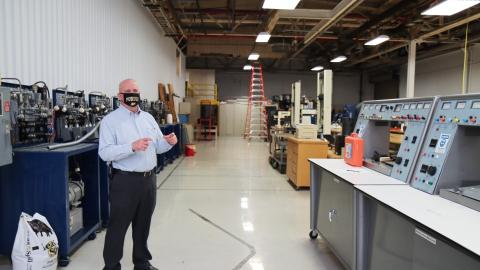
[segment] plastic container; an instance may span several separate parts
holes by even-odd
[[[345,140],[345,146],[344,161],[348,164],[354,166],[360,167],[363,166],[364,146],[364,141],[362,138],[358,137],[358,134],[354,133],[350,134],[352,135],[346,137]]]
[[[180,123],[183,123],[184,124],[189,122],[189,115],[185,114],[179,114],[179,119]]]
[[[195,145],[191,144],[187,144],[185,147],[185,156],[190,157],[191,157],[195,156],[196,152],[196,150]]]
[[[173,124],[173,115],[169,113],[170,114],[167,114],[166,120],[167,124]]]

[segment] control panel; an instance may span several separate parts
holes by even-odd
[[[413,173],[411,181],[411,185],[416,188],[431,194],[438,194],[441,188],[457,188],[469,182],[473,183],[479,179],[478,172],[478,154],[480,150],[480,95],[460,95],[458,96],[440,97],[436,107],[427,133],[423,145],[419,154],[419,158]]]
[[[364,158],[366,166],[383,173],[404,182],[408,181],[416,161],[417,154],[423,141],[424,136],[434,107],[436,102],[436,98],[419,98],[417,99],[401,99],[373,101],[364,102],[361,109],[354,131],[364,140]],[[380,160],[376,160],[375,156],[379,154],[389,154],[390,138],[392,130],[391,127],[392,122],[403,127],[397,130],[397,133],[403,134],[398,151],[392,158],[391,162],[384,163]]]
[[[85,100],[85,96],[84,91],[67,91],[67,88],[59,88],[52,90],[53,103],[54,107],[53,108],[55,119],[55,140],[58,142],[64,142],[73,141],[80,138],[91,130],[94,125],[90,120],[90,111],[88,110],[88,106]]]
[[[11,132],[11,125],[10,112],[11,104],[10,89],[5,87],[0,87],[0,154],[1,152],[0,159],[0,166],[6,165],[12,163],[12,155]]]

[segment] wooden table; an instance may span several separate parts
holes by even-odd
[[[326,158],[328,151],[328,142],[317,139],[298,139],[294,137],[288,137],[287,150],[287,175],[292,183],[296,188],[310,187],[310,175],[309,158]]]

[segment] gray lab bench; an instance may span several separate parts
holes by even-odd
[[[442,198],[419,191],[400,181],[364,167],[353,167],[345,164],[343,160],[321,159],[311,159],[311,228],[310,237],[315,238],[318,232],[347,269],[367,270],[441,270],[454,269],[459,270],[480,269],[480,213]]]

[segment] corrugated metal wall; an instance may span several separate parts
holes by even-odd
[[[139,82],[145,97],[152,100],[157,98],[157,82],[173,83],[178,94],[184,97],[185,63],[183,55],[181,76],[176,75],[176,47],[173,40],[164,36],[138,0],[0,0],[0,76],[5,77],[18,77],[27,85],[39,80],[45,80],[51,89],[68,84],[71,90],[104,91],[111,95],[116,93],[119,81],[126,78],[134,78]]]

